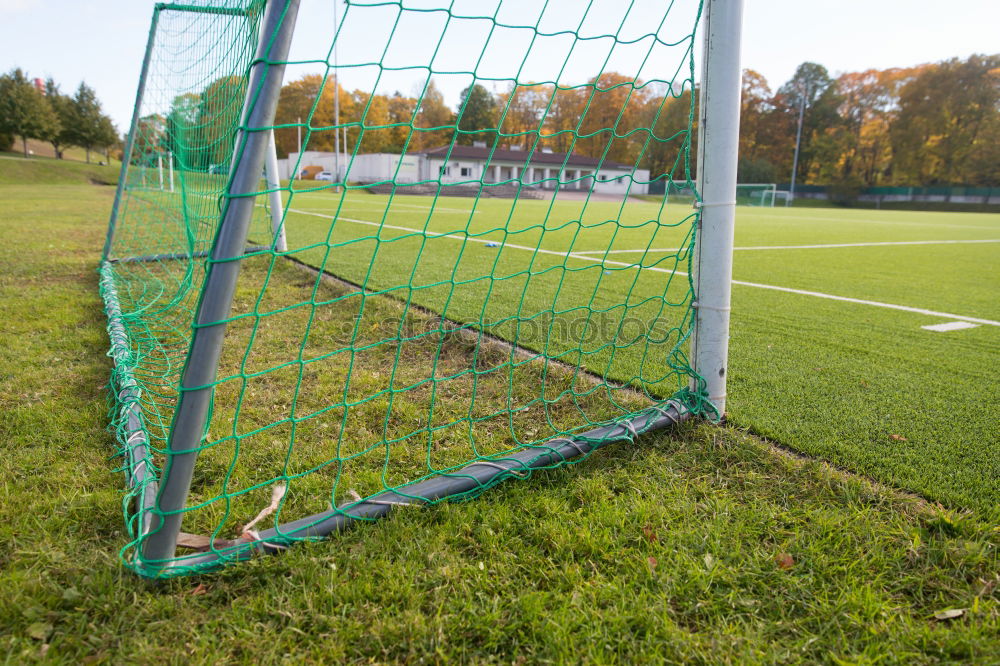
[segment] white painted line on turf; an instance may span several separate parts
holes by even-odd
[[[980,230],[988,230],[995,225],[965,225],[946,223],[874,219],[869,218],[861,219],[847,219],[835,217],[794,215],[781,215],[772,219],[781,221],[796,220],[808,222],[821,221],[829,221],[844,224],[860,224],[869,225],[873,224],[899,226],[914,226],[973,229]]]
[[[732,284],[810,296],[832,300],[872,306],[944,318],[1000,327],[1000,321],[996,321],[906,306],[840,296],[818,292],[737,280],[733,280]]]
[[[471,213],[478,214],[484,211],[477,209],[473,210],[434,206],[425,206],[414,204],[401,204],[394,201],[389,208],[405,208],[421,210],[430,210],[468,214]],[[384,203],[373,201],[361,201],[348,199],[343,205],[347,207],[366,205],[375,206],[385,209],[386,205]]]
[[[974,239],[970,240],[933,240],[886,242],[869,242],[802,245],[764,246],[743,246],[733,247],[734,251],[781,250],[814,249],[842,248],[847,247],[903,246],[916,245],[965,244],[1000,243],[1000,239]],[[677,252],[678,248],[652,248],[648,249],[632,249],[607,251],[607,254],[649,253],[658,253]],[[605,250],[595,250],[593,251],[580,251],[576,254],[603,254]]]
[[[975,324],[964,321],[955,321],[938,324],[921,326],[922,329],[937,332],[946,332],[966,329],[978,327],[978,324]]]
[[[948,319],[1000,327],[1000,321],[996,321],[913,307],[841,296],[819,292],[738,280],[732,280],[732,284],[844,302],[871,306]],[[428,238],[445,238],[483,244],[498,242],[494,240],[480,239],[457,234],[430,234],[424,230],[342,217],[337,217],[338,221],[342,221],[377,227],[386,228],[424,235]],[[585,261],[598,263],[605,266],[635,267],[633,263],[622,262],[571,252],[561,252],[503,242],[503,247],[562,257],[574,258]],[[641,266],[643,270],[688,276],[686,272],[650,266]],[[290,212],[332,219],[329,214],[312,213],[294,209],[286,209]]]

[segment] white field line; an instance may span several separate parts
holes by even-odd
[[[806,222],[822,222],[827,221],[845,224],[860,224],[867,225],[876,224],[880,225],[907,226],[941,227],[953,229],[957,228],[981,230],[989,230],[995,228],[995,225],[964,225],[944,223],[896,220],[864,219],[847,219],[831,217],[796,215],[780,215],[780,217],[775,217],[768,221],[779,221],[796,220]]]
[[[477,209],[473,210],[434,206],[426,206],[415,204],[396,203],[394,200],[390,207],[391,209],[400,208],[406,208],[420,210],[430,210],[450,212],[470,214],[481,214],[483,211]],[[384,209],[386,207],[384,203],[373,201],[361,201],[349,199],[343,203],[345,207],[359,206],[364,205],[378,206]]]
[[[853,247],[896,246],[919,245],[962,244],[999,243],[1000,239],[978,239],[976,240],[934,240],[887,242],[870,242],[827,244],[799,245],[767,246],[743,246],[733,247],[734,251],[818,249]],[[631,249],[607,251],[607,254],[648,253],[676,253],[679,248],[651,248],[647,249]],[[580,251],[576,254],[604,254],[605,250],[594,250],[592,251]]]
[[[1000,321],[996,321],[901,305],[834,295],[818,292],[737,280],[732,280],[732,284],[801,295],[811,296],[825,299],[877,307],[925,315],[1000,327]],[[428,238],[446,238],[468,242],[485,244],[499,241],[476,238],[455,234],[438,234],[428,233],[423,230],[343,217],[338,217],[337,220],[370,226],[392,229],[424,235]],[[636,265],[631,263],[608,260],[571,252],[561,252],[503,242],[503,247],[562,257],[572,258],[606,265],[628,267]],[[686,272],[650,266],[643,270],[687,276]],[[332,215],[309,212],[295,209],[286,209],[290,212],[332,219]]]

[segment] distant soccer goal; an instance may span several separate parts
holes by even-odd
[[[113,361],[111,419],[127,484],[125,565],[145,577],[166,577],[200,572],[379,518],[395,507],[469,498],[502,481],[581,460],[608,442],[629,441],[695,416],[717,418],[724,412],[734,201],[745,198],[773,204],[773,189],[735,193],[740,81],[738,0],[660,2],[350,1],[336,17],[332,5],[285,0],[190,0],[156,5],[100,271]],[[629,196],[663,179],[696,205],[681,207]],[[691,152],[697,108],[700,156]],[[702,185],[691,178],[696,160],[707,177]],[[696,86],[694,58],[708,53]],[[696,106],[693,91],[712,102]]]
[[[777,184],[751,184],[737,183],[736,188],[736,201],[737,205],[773,207],[776,199],[777,188]]]

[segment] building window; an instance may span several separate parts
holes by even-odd
[[[439,172],[441,176],[449,176],[451,175],[451,171],[450,167],[444,166],[439,169]]]
[[[472,169],[468,167],[462,167],[460,170],[460,175],[464,177],[471,176],[472,174]]]

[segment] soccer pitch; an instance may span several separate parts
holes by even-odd
[[[0,309],[11,333],[0,355],[0,371],[12,379],[0,386],[0,430],[8,453],[0,459],[0,532],[6,537],[0,583],[0,651],[9,661],[173,660],[180,645],[193,662],[246,661],[248,634],[261,663],[303,653],[310,661],[411,662],[434,653],[445,661],[774,663],[877,659],[910,663],[990,662],[997,656],[996,517],[981,509],[997,502],[984,476],[996,456],[994,438],[975,443],[975,428],[985,432],[993,386],[949,392],[957,380],[928,364],[928,376],[896,381],[910,369],[894,358],[914,355],[913,339],[940,346],[963,338],[918,329],[933,317],[739,286],[734,289],[733,420],[759,431],[780,426],[796,435],[779,441],[803,451],[830,451],[825,457],[874,476],[874,460],[886,476],[906,480],[902,463],[884,455],[889,446],[868,431],[922,410],[923,380],[948,401],[946,413],[929,412],[946,442],[965,441],[965,455],[948,455],[948,447],[930,448],[907,428],[908,441],[891,445],[913,451],[909,483],[873,483],[825,464],[823,456],[787,456],[735,427],[693,423],[608,447],[582,464],[508,483],[475,501],[397,512],[387,521],[206,577],[174,579],[144,587],[116,563],[122,535],[120,459],[108,457],[113,446],[103,397],[111,360],[95,270],[113,190],[89,183],[102,175],[84,165],[52,164],[63,180],[40,183],[38,167],[46,162],[0,160],[0,192],[8,203],[9,243],[0,250],[7,267]],[[845,336],[854,346],[836,352],[868,386],[874,421],[851,430],[843,417],[861,381],[819,384],[808,350],[830,348],[830,322],[857,308],[900,342],[892,356],[858,350],[871,334]],[[272,294],[298,297],[309,271],[277,259]],[[385,361],[393,360],[390,346],[352,374],[367,390],[385,386]],[[947,354],[982,375],[997,361],[982,341]],[[860,219],[893,220],[894,214],[827,211],[740,211],[742,221],[774,215],[855,216]],[[289,234],[326,234],[330,217],[289,216]],[[906,214],[902,218],[929,222],[938,217],[965,226],[992,219],[971,215]],[[443,415],[467,413],[466,397],[439,394]],[[944,509],[898,490],[920,488],[927,497],[953,496]],[[374,403],[365,426],[377,433],[385,419],[385,409]],[[327,309],[332,325],[350,317],[347,300]],[[371,298],[368,305],[378,312],[398,311],[398,300]],[[956,483],[964,472],[980,475],[979,495]],[[267,447],[246,447],[244,459],[256,470]],[[461,338],[444,361],[453,369],[463,366]],[[357,195],[368,210],[384,209],[385,198]],[[945,622],[933,618],[946,609],[967,609],[963,617]],[[347,368],[315,388],[336,392]],[[801,397],[779,383],[799,373]],[[323,281],[319,292],[352,293],[332,281]],[[749,381],[765,369],[772,384],[762,389]],[[415,376],[426,369],[412,361],[399,366]],[[274,331],[292,329],[278,316],[268,322]],[[464,208],[473,202],[438,201],[440,208]],[[842,404],[839,422],[820,407]],[[528,400],[538,385],[525,385],[515,397]],[[481,209],[509,206],[509,201],[480,202]],[[280,341],[283,355],[295,340],[290,332]],[[737,252],[737,262],[758,256],[757,250]],[[969,328],[958,335],[989,333],[992,327]],[[408,196],[397,207],[427,205]],[[331,204],[329,192],[315,202],[320,210]],[[899,394],[879,397],[895,380]],[[508,428],[491,433],[487,440],[506,438]],[[792,326],[796,315],[817,328]],[[824,422],[841,423],[819,438]],[[322,636],[320,641],[303,641],[300,632]],[[816,404],[806,413],[793,413],[799,404]]]
[[[737,216],[728,415],[732,422],[784,445],[934,499],[995,514],[1000,496],[1000,428],[996,419],[1000,345],[1000,215],[827,209],[740,208]],[[593,314],[581,325],[582,315],[626,309],[637,323],[664,317],[662,302],[681,302],[687,290],[692,209],[688,206],[572,200],[513,200],[374,195],[363,192],[298,191],[290,197],[286,222],[291,257],[376,292],[412,303],[462,323],[482,321],[493,334],[533,350],[548,339],[547,354],[656,390],[663,378],[649,374],[657,344],[619,347],[597,333],[588,349],[588,327],[597,326]],[[938,332],[924,327],[951,321],[970,325],[966,328]],[[556,315],[539,319],[542,304],[556,302]],[[546,335],[561,316],[563,335]],[[677,384],[667,381],[662,394],[669,395]]]

